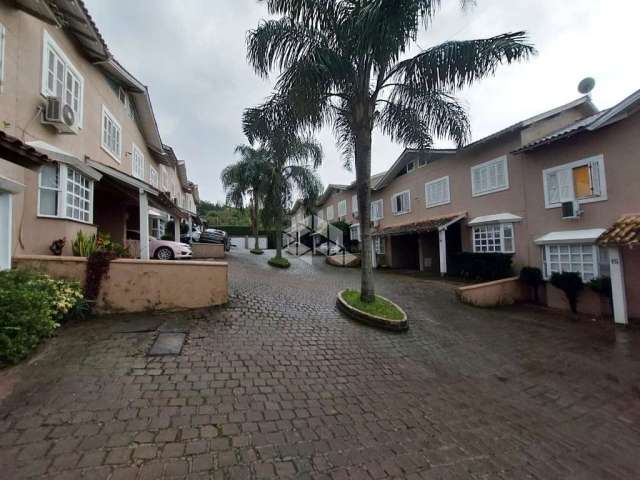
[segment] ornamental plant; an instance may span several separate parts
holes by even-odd
[[[582,280],[581,276],[575,272],[564,272],[560,273],[555,273],[551,276],[550,283],[555,287],[563,291],[569,303],[572,313],[577,313],[577,302],[579,294],[583,290],[585,285]]]

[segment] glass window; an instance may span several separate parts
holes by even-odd
[[[374,245],[375,253],[380,255],[384,255],[385,253],[385,244],[386,246],[385,238],[379,236],[375,236],[377,237],[374,237]]]
[[[40,170],[39,183],[39,215],[50,216],[58,216],[59,195],[61,191],[60,184],[60,169],[58,164],[50,164],[48,165],[43,165]]]
[[[473,227],[473,238],[474,252],[481,253],[512,253],[515,251],[514,242],[513,224],[507,223],[503,224],[488,224]]]
[[[339,218],[346,217],[347,213],[347,201],[345,200],[341,200],[338,204],[338,216]]]
[[[0,93],[2,93],[2,88],[4,85],[4,80],[5,58],[5,53],[6,31],[4,25],[0,24]]]
[[[425,191],[426,207],[429,208],[450,203],[450,197],[449,178],[448,176],[426,183],[425,186]]]
[[[507,189],[508,187],[508,177],[507,158],[503,157],[498,159],[475,166],[471,168],[472,186],[472,192],[474,196],[482,195]]]
[[[547,208],[559,207],[562,203],[576,200],[585,203],[602,200],[606,200],[606,185],[604,179],[604,156],[597,156],[548,169],[543,172],[545,195],[545,204]]]
[[[157,188],[159,186],[158,177],[158,173],[156,169],[152,166],[150,166],[149,174],[149,183],[155,187]]]
[[[66,217],[84,222],[89,224],[91,217],[91,181],[84,176],[79,172],[73,168],[67,167],[67,184],[65,200]]]
[[[584,281],[587,282],[600,275],[606,275],[608,271],[600,272],[600,264],[604,264],[606,259],[608,269],[608,255],[606,251],[591,244],[554,244],[552,245],[545,245],[543,250],[545,273],[545,277],[548,278],[554,273],[567,272],[574,272],[579,273]]]
[[[353,195],[352,198],[352,212],[353,214],[358,213],[358,199],[357,195]]]
[[[145,178],[144,172],[145,172],[144,154],[142,152],[135,144],[132,144],[132,174],[137,178],[144,180]]]
[[[353,241],[361,241],[360,230],[360,224],[350,225],[350,239]]]
[[[119,162],[121,155],[121,129],[120,125],[106,107],[103,106],[102,117],[102,147]]]
[[[39,184],[38,211],[39,215],[71,219],[87,223],[92,223],[93,182],[78,171],[66,165],[61,164],[57,165],[45,165],[40,169]]]
[[[331,206],[327,207],[326,212],[326,220],[329,221],[333,220],[334,216],[334,208],[332,204]]]
[[[371,221],[377,221],[381,220],[384,216],[383,209],[383,199],[379,199],[371,203]]]

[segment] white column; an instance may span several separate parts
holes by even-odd
[[[6,270],[11,268],[12,238],[12,193],[0,191],[0,270]]]
[[[609,248],[609,256],[612,291],[613,309],[615,324],[628,325],[628,316],[626,294],[622,256],[620,248]]]
[[[180,220],[179,218],[174,216],[174,239],[176,242],[180,242]]]
[[[192,220],[192,217],[190,216],[188,218],[189,238],[190,236],[191,238],[193,226]]]
[[[439,248],[440,266],[440,270],[441,276],[445,276],[447,272],[447,259],[446,236],[446,229],[441,229],[443,230],[439,230]]]
[[[149,260],[150,256],[149,247],[149,215],[148,198],[146,193],[144,190],[140,190],[139,195],[139,205],[140,229],[139,227],[140,235],[140,259],[145,260]]]

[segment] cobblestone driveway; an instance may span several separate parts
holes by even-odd
[[[14,376],[17,380],[13,393],[0,404],[0,478],[131,479],[194,478],[469,479],[631,479],[640,477],[640,335],[583,323],[576,324],[534,309],[480,310],[458,304],[451,290],[440,284],[393,274],[378,274],[379,291],[406,306],[412,328],[406,335],[381,332],[348,321],[333,308],[337,289],[358,284],[357,272],[295,262],[291,271],[275,271],[266,265],[266,258],[233,252],[230,263],[233,299],[227,307],[179,317],[188,319],[191,332],[180,357],[145,358],[162,316],[99,319],[66,328],[33,361],[0,380],[6,386]]]

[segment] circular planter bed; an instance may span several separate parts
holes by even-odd
[[[250,250],[250,253],[257,255],[263,255],[264,253],[265,252],[261,249],[254,249]]]
[[[274,267],[282,269],[286,269],[290,267],[290,263],[287,259],[282,257],[278,258],[274,257],[268,260],[268,264]]]
[[[353,296],[354,291],[342,290],[338,295],[336,304],[339,310],[350,318],[362,323],[379,328],[398,332],[408,330],[407,316],[405,312],[397,305],[386,298],[376,295],[376,301],[381,308],[376,309],[377,312],[383,311],[387,314],[368,312],[351,304],[350,301]]]

